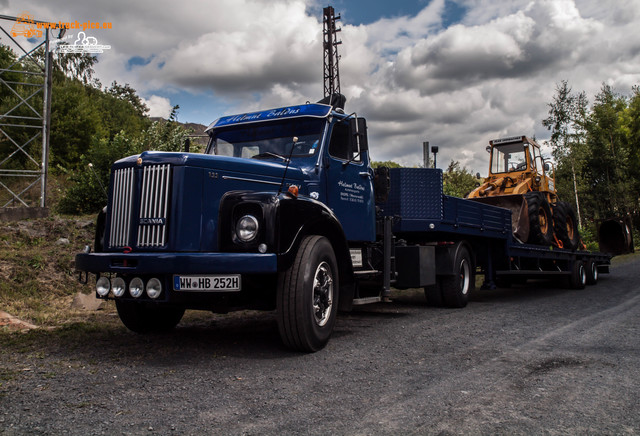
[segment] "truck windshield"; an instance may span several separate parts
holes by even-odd
[[[527,169],[527,163],[524,144],[520,142],[520,143],[500,145],[501,146],[494,146],[492,153],[491,173],[503,173],[513,171],[522,171]]]
[[[275,121],[259,124],[249,124],[233,126],[213,131],[209,148],[209,154],[237,157],[263,159],[279,159],[284,160],[289,157],[312,157],[318,152],[324,130],[325,120],[314,118],[300,118]]]

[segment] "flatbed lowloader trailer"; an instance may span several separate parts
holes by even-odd
[[[140,333],[164,331],[176,327],[187,308],[223,312],[242,309],[275,310],[282,342],[291,349],[311,352],[322,348],[330,338],[338,310],[349,310],[355,305],[384,301],[392,289],[423,288],[429,305],[464,308],[475,285],[475,274],[483,274],[486,288],[534,278],[564,277],[568,285],[577,289],[597,281],[598,273],[608,272],[609,255],[525,245],[512,239],[510,210],[443,195],[440,169],[372,169],[369,159],[366,120],[325,104],[307,104],[219,118],[207,130],[211,140],[204,154],[186,153],[146,152],[117,161],[112,168],[107,206],[99,213],[93,251],[89,246],[76,257],[76,267],[85,283],[91,273],[96,275],[96,296],[115,301],[120,318],[129,329]]]

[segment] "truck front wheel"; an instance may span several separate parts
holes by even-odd
[[[118,314],[123,324],[129,329],[137,333],[147,333],[166,332],[174,328],[180,321],[184,315],[185,309],[180,307],[170,306],[164,306],[140,302],[115,300],[116,306]]]
[[[325,346],[329,339],[335,323],[336,316],[339,284],[337,263],[331,244],[326,238],[319,236],[308,236],[303,239],[295,259],[290,268],[279,275],[277,297],[277,318],[280,335],[283,342],[287,347],[300,351],[311,352],[317,351]]]

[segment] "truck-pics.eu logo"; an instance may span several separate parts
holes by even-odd
[[[30,15],[29,13],[23,12],[16,19],[16,21],[12,28],[11,33],[12,37],[23,36],[28,38],[35,37],[42,37],[42,30],[37,29],[34,19]]]

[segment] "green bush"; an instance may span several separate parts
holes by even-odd
[[[113,163],[119,159],[149,150],[168,151],[178,151],[182,149],[185,139],[189,132],[176,122],[155,122],[137,138],[129,139],[123,130],[110,141],[106,139],[94,140],[86,154],[80,157],[81,164],[80,169],[70,174],[71,185],[66,191],[57,206],[58,212],[65,214],[78,214],[97,213],[107,204],[107,198],[105,192],[109,185],[110,170]]]

